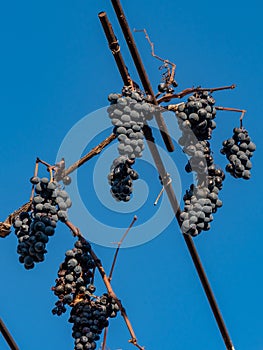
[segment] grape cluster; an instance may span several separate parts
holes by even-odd
[[[195,144],[191,144],[183,147],[183,151],[190,157],[186,166],[185,165],[185,170],[189,173],[193,171],[197,173],[197,178],[201,180],[205,177],[207,173],[207,169],[213,165],[214,161],[211,150],[209,141],[197,141],[197,139]]]
[[[188,101],[185,103],[179,104],[178,109],[176,112],[180,129],[183,131],[183,135],[181,139],[181,143],[188,146],[191,142],[192,137],[190,131],[194,133],[196,137],[199,141],[207,140],[211,139],[212,130],[216,128],[216,124],[214,120],[216,114],[216,110],[214,106],[215,102],[214,98],[210,95],[208,91],[202,91],[188,97]]]
[[[114,133],[117,135],[119,143],[118,148],[119,154],[127,156],[130,159],[141,158],[144,147],[144,140],[143,127],[146,121],[152,119],[155,109],[151,103],[149,103],[140,90],[133,90],[126,88],[122,91],[122,95],[114,94],[110,94],[108,98],[111,103],[108,109],[108,113],[112,123],[114,126]]]
[[[90,283],[93,275],[93,270],[95,266],[94,262],[90,254],[90,244],[80,237],[75,243],[74,248],[66,252],[64,262],[60,266],[58,273],[58,277],[56,280],[56,285],[52,289],[54,293],[59,299],[56,303],[56,307],[52,311],[53,314],[57,314],[59,316],[66,311],[65,304],[69,305],[77,298],[89,298],[95,290],[95,287]]]
[[[111,193],[114,198],[118,201],[125,201],[125,202],[129,201],[133,190],[133,180],[135,180],[139,177],[137,172],[130,167],[135,162],[124,156],[121,156],[115,159],[111,168],[111,171],[108,177],[109,184],[111,185]]]
[[[225,177],[224,172],[215,166],[209,141],[211,139],[213,130],[216,126],[214,119],[216,115],[216,110],[214,106],[215,100],[206,90],[189,97],[187,102],[179,105],[176,113],[179,126],[182,132],[182,135],[179,140],[179,144],[183,147],[183,151],[190,157],[185,168],[186,172],[196,172],[197,185],[191,185],[184,197],[184,210],[180,213],[181,227],[183,233],[195,236],[210,229],[210,224],[213,219],[213,215],[222,204],[218,196],[219,192],[222,188],[222,184]]]
[[[216,213],[217,209],[222,206],[222,202],[217,195],[222,188],[222,184],[225,177],[224,173],[221,169],[217,168],[212,164],[208,169],[208,175],[206,178],[206,182],[201,185],[195,186],[192,184],[189,191],[187,191],[183,199],[185,204],[184,209],[180,215],[182,233],[189,234],[193,236],[199,235],[202,231],[206,231],[210,229],[210,222],[213,221],[213,213]]]
[[[234,178],[242,178],[248,180],[251,176],[251,172],[252,164],[250,160],[253,154],[256,149],[256,145],[252,142],[248,133],[244,128],[233,128],[233,136],[223,142],[223,147],[220,152],[225,155],[230,163],[226,167],[226,171],[230,173]]]
[[[69,322],[73,324],[73,331],[72,335],[75,340],[75,345],[74,350],[80,350],[95,349],[97,345],[96,346],[96,341],[100,340],[100,335],[105,327],[107,327],[109,323],[108,318],[116,317],[119,308],[117,304],[113,298],[109,297],[108,293],[104,295],[93,300],[84,300],[77,303],[72,309],[70,315]]]
[[[50,236],[54,235],[58,220],[64,221],[67,220],[67,210],[71,205],[71,201],[66,191],[60,189],[58,183],[54,182],[50,182],[47,178],[32,177],[30,182],[35,185],[35,195],[32,202],[32,207],[30,212],[22,212],[14,221],[13,225],[15,229],[15,233],[18,238],[18,243],[17,252],[20,256],[19,261],[24,264],[25,269],[31,269],[34,267],[35,263],[44,261],[44,256],[47,251],[46,246]]]

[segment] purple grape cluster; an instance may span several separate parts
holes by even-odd
[[[217,209],[222,206],[222,202],[217,195],[222,188],[222,184],[225,177],[224,173],[221,169],[217,168],[212,164],[208,169],[208,175],[206,178],[206,182],[201,184],[202,185],[195,186],[192,184],[189,191],[187,191],[183,199],[185,204],[184,209],[180,215],[182,233],[186,234],[190,234],[191,236],[195,236],[199,234],[203,231],[206,231],[210,229],[210,224],[213,219],[213,213],[216,213]]]
[[[183,151],[190,157],[186,166],[185,167],[186,172],[191,173],[189,172],[194,172],[197,174],[197,178],[204,179],[206,175],[209,168],[210,167],[214,164],[214,160],[212,154],[209,141],[196,141],[195,145],[193,144],[186,146],[183,147]]]
[[[212,131],[216,126],[214,119],[216,115],[216,110],[213,106],[215,101],[211,95],[205,91],[189,97],[187,103],[179,104],[177,112],[177,117],[179,126],[182,132],[182,135],[179,140],[179,144],[183,147],[183,151],[190,157],[185,168],[186,172],[194,172],[197,180],[197,185],[191,185],[184,197],[184,209],[180,215],[182,233],[194,236],[210,229],[210,224],[213,220],[213,214],[222,206],[222,202],[218,196],[219,192],[222,188],[222,184],[225,177],[224,172],[215,166],[209,141],[212,136]]]
[[[20,254],[19,261],[24,264],[25,269],[33,269],[36,263],[44,261],[47,252],[46,245],[49,241],[49,237],[54,235],[58,220],[65,221],[67,218],[67,210],[71,205],[71,201],[66,191],[60,190],[58,182],[51,182],[46,178],[31,177],[31,183],[35,185],[35,195],[32,202],[31,212],[23,212],[15,219],[13,224],[18,241],[17,253]]]
[[[121,156],[115,159],[111,168],[111,171],[108,177],[109,184],[111,185],[111,193],[114,198],[118,201],[122,201],[126,202],[130,200],[133,189],[133,180],[139,179],[138,173],[134,170],[133,170],[131,166],[134,162],[126,157],[125,156]]]
[[[114,133],[117,135],[119,143],[118,148],[119,154],[127,156],[130,159],[141,158],[144,147],[144,140],[143,127],[146,121],[152,119],[155,110],[154,106],[150,103],[139,89],[135,90],[131,90],[130,88],[124,88],[122,94],[123,95],[115,94],[110,94],[108,98],[111,104],[108,108],[108,113],[112,123],[114,126]]]
[[[56,285],[52,289],[54,293],[59,299],[56,303],[55,307],[52,311],[53,315],[57,314],[59,316],[66,311],[65,305],[70,305],[77,298],[89,298],[95,290],[95,287],[91,283],[93,272],[95,265],[93,259],[90,254],[90,244],[80,237],[75,243],[74,248],[65,252],[65,260],[60,266],[58,273],[58,277],[56,280]]]
[[[118,306],[114,299],[109,296],[108,294],[104,294],[103,296],[92,299],[84,300],[77,303],[72,309],[70,315],[69,322],[73,324],[73,331],[72,335],[75,340],[75,345],[74,350],[81,350],[96,349],[97,345],[96,342],[100,339],[100,335],[105,327],[107,327],[109,324],[108,318],[116,317],[119,310]]]
[[[179,105],[176,113],[178,120],[179,126],[183,133],[181,140],[181,144],[187,145],[191,144],[192,137],[191,130],[199,141],[207,140],[211,139],[212,130],[216,128],[216,124],[214,120],[216,116],[216,110],[214,106],[215,102],[214,98],[210,95],[208,91],[202,91],[188,97],[188,101]]]
[[[256,145],[252,142],[247,130],[243,128],[233,128],[233,136],[223,142],[223,147],[220,152],[225,155],[229,161],[226,167],[226,171],[230,173],[234,178],[242,178],[248,180],[251,176],[251,172],[252,164],[250,160],[253,154],[256,149]]]

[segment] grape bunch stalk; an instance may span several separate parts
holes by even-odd
[[[20,213],[15,219],[13,225],[15,229],[15,233],[18,239],[17,253],[19,254],[19,261],[24,264],[25,269],[33,269],[36,263],[44,261],[47,252],[46,245],[49,241],[49,237],[54,235],[58,220],[64,222],[68,219],[67,210],[72,204],[68,194],[65,190],[61,190],[59,184],[44,177],[40,179],[41,178],[35,176],[29,181],[34,185],[35,193],[32,200],[31,211]]]
[[[242,178],[247,180],[250,179],[251,175],[252,162],[250,160],[253,154],[256,149],[256,145],[252,142],[247,130],[242,127],[240,128],[233,128],[233,136],[223,142],[223,147],[220,152],[225,155],[229,161],[226,167],[226,171],[235,178]]]

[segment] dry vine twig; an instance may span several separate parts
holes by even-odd
[[[109,281],[113,280],[112,279],[112,277],[116,263],[119,252],[119,251],[124,240],[127,236],[129,232],[133,226],[136,221],[137,221],[138,217],[135,215],[131,223],[128,228],[125,232],[121,239],[117,244],[117,247],[114,256],[110,272],[109,277]]]
[[[158,69],[166,68],[167,70],[167,84],[170,85],[173,83],[175,74],[176,64],[166,59],[164,59],[159,56],[155,54],[154,43],[151,41],[146,29],[139,30],[137,29],[132,30],[135,32],[142,32],[146,35],[145,36],[151,47],[151,55],[155,58],[163,62],[165,64]],[[170,68],[169,65],[170,65],[172,69],[170,72]]]
[[[179,98],[179,99],[182,98],[187,95],[196,92],[203,91],[207,91],[211,92],[225,90],[229,89],[233,89],[237,86],[235,84],[231,84],[233,85],[220,87],[214,88],[204,88],[198,87],[188,88],[176,94],[167,94],[157,100],[158,104],[159,104],[163,102],[168,102],[172,99]]]
[[[89,152],[79,160],[77,161],[68,168],[67,168],[63,174],[63,176],[66,176],[70,174],[87,162],[89,160],[100,153],[101,153],[102,150],[107,146],[115,139],[116,139],[116,135],[114,134],[112,134],[109,136],[98,145],[95,147]]]
[[[216,106],[215,108],[218,110],[227,111],[240,112],[241,114],[239,121],[240,119],[240,126],[242,129],[243,125],[243,120],[244,116],[247,111],[243,109],[242,109],[227,107]]]

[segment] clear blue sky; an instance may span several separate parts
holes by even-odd
[[[248,109],[244,124],[258,146],[253,161],[252,178],[247,182],[227,177],[221,195],[224,205],[215,216],[211,230],[200,235],[195,241],[236,349],[241,350],[263,350],[262,249],[263,240],[261,229],[262,195],[261,178],[262,170],[262,96],[262,29],[259,2],[254,0],[246,4],[235,1],[172,2],[122,0],[131,28],[147,28],[159,55],[174,61],[177,65],[176,79],[179,83],[179,89],[199,85],[211,87],[237,83],[237,89],[227,92],[219,92],[214,95],[217,105]],[[121,90],[122,83],[106,43],[97,15],[102,9],[107,11],[119,38],[125,59],[132,75],[138,81],[109,1],[47,1],[43,3],[32,1],[15,1],[2,3],[0,18],[1,46],[0,66],[1,136],[1,202],[0,213],[2,221],[12,211],[28,200],[30,189],[28,180],[32,175],[34,160],[38,156],[53,164],[61,143],[68,131],[84,116],[107,105],[107,94]],[[176,222],[172,221],[158,237],[145,244],[121,250],[113,282],[114,289],[126,307],[140,344],[151,350],[163,349],[198,350],[225,349],[222,340]],[[46,261],[27,272],[18,261],[14,234],[0,241],[1,288],[0,295],[0,314],[13,334],[21,350],[72,349],[71,326],[67,321],[68,316],[52,317],[51,310],[56,299],[50,290],[55,280],[58,267],[66,250],[72,247],[74,241],[67,229],[60,225],[55,236],[49,241]],[[98,160],[108,162],[106,152],[82,168],[78,174],[82,195],[94,217],[112,227],[112,237],[107,237],[110,243],[114,238],[114,226],[127,227],[135,213],[139,218],[140,231],[133,231],[143,236],[154,231],[154,225],[144,230],[143,224],[155,214],[153,202],[160,188],[153,166],[138,162],[137,168],[149,191],[141,210],[133,210],[132,203],[128,213],[116,214],[116,203],[112,200],[113,212],[100,203],[93,188],[93,170]],[[213,139],[216,162],[224,168],[226,161],[219,153],[221,142],[232,134],[232,128],[238,125],[238,114],[222,112],[217,115],[217,126]],[[134,348],[127,342],[129,335],[120,316],[111,322],[108,345],[111,350],[128,350]],[[141,34],[136,34],[136,40],[155,89],[160,79],[159,64],[150,56],[148,45]],[[185,159],[177,145],[176,152],[170,157],[179,170],[183,191],[189,185],[190,177],[184,174]],[[111,248],[93,245],[108,270],[114,252]],[[101,141],[110,131],[106,130],[101,134],[96,134],[86,149]],[[169,209],[160,214],[158,222],[166,222],[170,216]],[[0,336],[0,349],[7,350],[7,346]],[[102,184],[108,192],[107,179],[102,175]],[[99,237],[103,232],[98,231],[91,233]],[[94,227],[87,224],[87,234]],[[156,133],[158,144],[164,146]],[[137,196],[142,193],[138,183]],[[178,181],[174,177],[174,185],[178,187]]]

